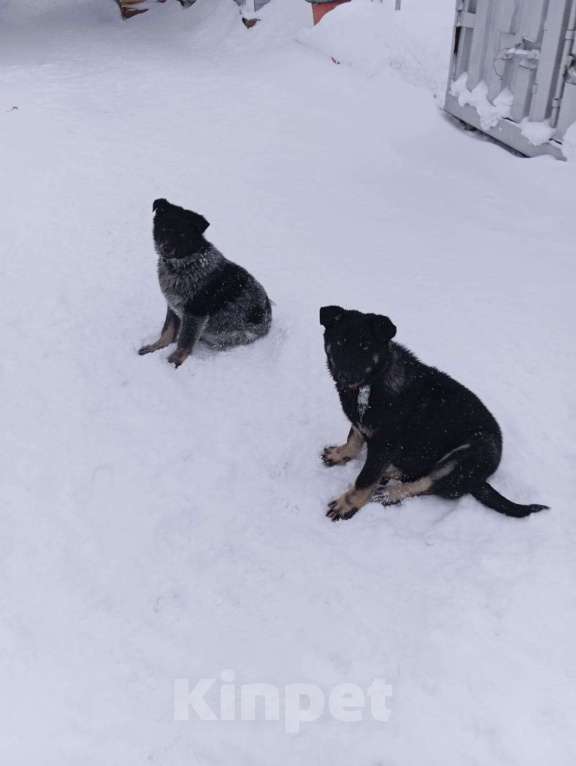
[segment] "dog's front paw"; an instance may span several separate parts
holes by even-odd
[[[148,345],[144,345],[138,350],[138,354],[142,356],[153,352],[156,350],[152,344]]]
[[[353,517],[358,512],[359,507],[354,504],[353,491],[346,493],[329,504],[326,516],[332,520],[332,521],[347,520]]]
[[[332,467],[336,465],[343,465],[347,463],[351,460],[350,456],[345,453],[345,446],[328,446],[323,451],[321,457],[324,464],[328,467]]]
[[[177,368],[184,362],[188,355],[188,353],[184,351],[178,349],[171,353],[166,361],[170,364]]]

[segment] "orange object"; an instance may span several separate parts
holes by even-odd
[[[342,4],[350,0],[335,0],[331,2],[313,3],[312,5],[314,25],[318,24],[324,16],[330,11]]]

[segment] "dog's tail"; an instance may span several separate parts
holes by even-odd
[[[548,510],[548,506],[537,504],[522,505],[513,502],[504,497],[489,484],[485,482],[471,492],[472,496],[482,504],[502,514],[516,518],[523,518],[543,510]]]

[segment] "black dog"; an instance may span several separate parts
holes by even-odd
[[[265,290],[246,270],[225,258],[203,235],[209,224],[203,216],[174,205],[162,198],[153,202],[155,247],[159,257],[158,270],[160,286],[168,305],[166,317],[159,339],[154,343],[141,348],[138,354],[143,355],[165,347],[177,339],[177,347],[167,360],[177,368],[191,353],[195,344],[199,340],[217,349],[225,349],[238,345],[250,343],[268,333],[271,323],[271,305]]]
[[[333,521],[350,518],[373,497],[384,504],[397,503],[411,496],[433,494],[445,498],[458,498],[469,493],[484,505],[508,516],[520,518],[547,508],[542,505],[520,505],[507,500],[486,482],[501,462],[502,438],[498,423],[476,395],[444,373],[423,364],[409,351],[391,340],[396,335],[396,327],[387,317],[329,306],[320,309],[320,323],[325,327],[324,340],[329,370],[335,382],[344,411],[352,424],[346,445],[325,448],[322,458],[327,466],[342,464],[357,456],[365,441],[367,445],[366,461],[352,489],[330,504],[327,514]]]

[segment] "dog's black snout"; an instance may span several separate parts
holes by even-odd
[[[156,212],[164,210],[168,207],[170,203],[164,198],[160,198],[153,201],[153,212]]]

